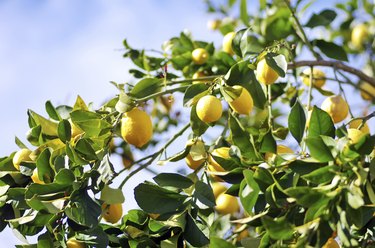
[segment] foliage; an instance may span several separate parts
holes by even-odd
[[[114,84],[120,93],[96,110],[78,96],[73,106],[46,104],[46,116],[28,110],[28,123],[27,144],[16,138],[18,147],[31,150],[20,162],[15,153],[0,159],[0,229],[10,226],[22,240],[27,236],[38,235],[38,243],[21,247],[67,247],[66,241],[72,238],[89,247],[203,247],[321,247],[332,237],[336,237],[343,247],[372,247],[375,241],[374,236],[375,182],[374,135],[366,133],[353,142],[347,135],[347,128],[351,121],[361,120],[363,125],[375,116],[374,112],[355,118],[350,111],[350,119],[334,125],[331,115],[317,106],[318,99],[335,94],[344,96],[354,87],[359,96],[359,78],[375,86],[374,43],[373,37],[363,37],[361,47],[352,45],[350,31],[358,22],[357,13],[364,13],[368,29],[374,33],[375,25],[374,3],[368,0],[349,0],[313,14],[302,24],[299,16],[309,9],[310,1],[259,1],[259,8],[249,13],[250,5],[246,0],[229,0],[219,7],[212,1],[206,0],[208,11],[223,17],[216,27],[223,35],[235,31],[232,42],[233,55],[222,51],[211,42],[195,40],[192,35],[184,32],[164,43],[160,54],[134,48],[125,40],[125,57],[131,60],[135,66],[128,71],[134,76],[135,83]],[[102,220],[103,206],[126,202],[123,194],[127,181],[139,172],[157,163],[164,166],[174,163],[184,164],[186,156],[195,161],[205,161],[193,170],[186,168],[189,173],[158,173],[151,181],[145,181],[134,188],[134,195],[139,207],[125,213],[119,222],[112,224]],[[137,148],[122,140],[121,123],[123,116],[135,107],[143,109],[152,117],[154,135],[147,145]],[[329,66],[331,70],[326,84],[335,85],[339,93],[315,87],[312,83],[305,87],[298,73],[307,67],[320,66]],[[225,193],[236,197],[241,204],[241,211],[223,215],[215,210],[215,197],[212,188],[213,181],[220,181],[228,187]],[[206,123],[199,118],[196,112],[197,101],[207,95],[213,95],[223,103],[223,113],[218,121]],[[255,105],[249,116],[236,113],[229,104],[239,97],[245,89]],[[266,86],[258,81],[256,67],[263,58],[278,82]],[[361,57],[369,69],[362,73],[333,65],[352,64]],[[117,172],[111,162],[112,156],[121,155],[125,168]],[[192,54],[198,48],[206,57],[197,64]],[[174,140],[189,133],[187,145],[178,146]],[[294,152],[276,152],[279,143],[287,144]],[[166,151],[173,144],[182,151],[167,157]],[[228,147],[229,154],[210,153],[218,147]],[[132,153],[136,148],[144,155],[135,162]],[[282,54],[289,63],[287,69],[277,59]],[[325,33],[325,40],[313,34],[322,28]],[[235,9],[240,10],[237,18],[228,17]],[[368,103],[368,110],[373,110],[374,97]],[[202,72],[202,77],[192,78],[196,72]],[[39,184],[31,177],[36,171]],[[165,132],[171,137],[167,141],[162,137]],[[112,183],[121,177],[120,186]],[[240,237],[245,230],[246,237]],[[307,57],[311,60],[302,62]]]

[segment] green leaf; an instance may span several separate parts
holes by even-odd
[[[109,235],[105,232],[103,230],[101,226],[97,226],[97,227],[90,229],[82,231],[76,234],[75,238],[83,243],[90,245],[90,247],[108,247],[109,241],[108,237]]]
[[[330,42],[323,40],[316,40],[312,42],[316,46],[328,57],[334,59],[342,61],[348,61],[348,58],[346,53],[342,46],[340,46],[332,42]]]
[[[163,187],[167,187],[169,186],[178,188],[182,189],[189,188],[192,184],[193,186],[193,181],[190,179],[186,177],[179,174],[173,173],[161,173],[156,176],[152,179],[160,186]]]
[[[35,124],[35,126],[40,124],[42,133],[43,133],[49,136],[57,136],[57,128],[58,124],[57,123],[47,119],[40,115],[36,113],[31,110],[28,110],[28,115],[34,120]]]
[[[261,167],[257,167],[257,168],[253,175],[254,180],[256,181],[258,185],[262,192],[265,192],[266,190],[270,185],[274,184],[274,180],[271,173],[266,169]]]
[[[201,247],[209,244],[211,242],[210,241],[200,229],[192,218],[189,213],[187,214],[186,215],[186,224],[184,232],[184,236],[186,240],[187,241],[194,247]]]
[[[262,32],[267,42],[272,42],[275,40],[279,40],[284,38],[293,33],[293,29],[292,22],[290,18],[290,12],[288,8],[284,7],[282,8],[278,8],[272,15],[268,15],[261,25],[262,25]]]
[[[287,220],[284,216],[279,218],[273,219],[272,218],[267,216],[264,216],[260,219],[262,219],[263,226],[264,226],[268,233],[271,238],[277,240],[287,240],[292,238],[294,233],[294,231],[293,227]]]
[[[276,146],[277,148],[276,142],[273,136],[271,128],[263,137],[261,143],[260,150],[258,151],[263,152],[267,152],[276,153]]]
[[[308,137],[306,140],[307,147],[309,148],[310,153],[313,158],[320,162],[328,162],[333,160],[334,159],[331,152],[329,148],[324,142],[320,136],[316,137]]]
[[[59,121],[63,120],[62,119],[57,111],[50,101],[47,101],[45,104],[46,112],[48,113],[49,117],[53,119],[54,120]]]
[[[235,36],[232,42],[232,47],[234,51],[237,55],[241,57],[246,57],[244,56],[254,54],[256,53],[260,53],[263,49],[262,45],[259,43],[259,39],[253,35],[252,34],[253,30],[252,32],[251,28],[246,28],[248,29],[244,29],[237,31]]]
[[[332,181],[340,167],[335,165],[333,166],[325,166],[317,169],[307,174],[302,176],[302,178],[315,184],[324,184]]]
[[[288,117],[288,127],[291,133],[298,143],[300,143],[303,137],[305,128],[306,120],[305,112],[304,109],[298,99],[293,106],[290,113]]]
[[[114,204],[123,203],[125,200],[124,194],[120,188],[115,188],[117,189],[112,188],[107,185],[105,185],[101,192],[101,195],[100,200],[104,201],[107,204]]]
[[[309,122],[308,137],[316,137],[322,135],[329,136],[334,138],[335,136],[335,127],[333,122],[329,114],[326,112],[315,106],[314,105]]]
[[[163,79],[159,78],[145,78],[136,83],[136,84],[128,94],[132,97],[137,98],[137,99],[146,97],[160,91],[162,89],[163,83]]]
[[[68,120],[64,119],[65,120],[61,120],[58,125],[58,137],[59,137],[61,141],[65,143],[65,142],[70,141],[71,137],[71,126]]]
[[[337,15],[335,11],[328,9],[324,9],[326,10],[322,10],[319,14],[315,14],[315,12],[313,15],[305,25],[306,27],[313,28],[319,26],[327,26],[331,24],[336,17]]]
[[[231,86],[236,85],[240,85],[247,89],[253,98],[254,104],[257,108],[263,109],[266,102],[266,98],[262,87],[256,79],[253,69],[252,71],[248,66],[248,61],[241,61],[231,67],[230,69],[224,77],[227,84]]]
[[[77,96],[75,103],[73,107],[73,111],[80,110],[88,111],[89,109],[88,107],[82,98],[78,95]]]
[[[71,111],[70,115],[72,119],[72,122],[85,132],[85,137],[98,137],[109,133],[112,127],[112,125],[106,121],[102,119],[100,115],[96,113],[88,111],[82,110],[76,110],[72,112]]]
[[[285,77],[285,73],[286,73],[276,62],[273,57],[277,55],[278,54],[267,53],[265,57],[266,62],[268,66],[269,66],[281,77]]]
[[[324,194],[313,188],[309,186],[301,186],[299,187],[289,188],[284,191],[287,195],[295,199],[296,199],[297,203],[307,208],[308,208],[316,203],[316,202],[321,201],[326,198]]]
[[[98,219],[101,214],[102,210],[100,205],[90,197],[85,189],[80,189],[73,192],[70,197],[70,202],[68,206],[65,210],[66,216],[79,224],[85,226],[92,228],[98,226]]]
[[[216,237],[212,237],[211,235],[210,239],[210,243],[209,248],[234,248],[237,246],[235,246],[231,243],[223,239]]]
[[[188,107],[189,106],[195,105],[195,104],[200,98],[208,93],[208,86],[200,83],[201,84],[193,84],[189,87],[187,88],[185,92],[183,101],[183,105]]]
[[[170,212],[174,212],[180,210],[186,198],[186,196],[177,193],[163,188],[159,186],[146,182],[147,183],[142,183],[135,187],[134,191],[135,199],[139,207],[145,211],[149,213],[157,213],[162,214]]]
[[[97,160],[98,158],[95,151],[90,143],[93,143],[89,140],[84,138],[83,139],[79,139],[79,140],[76,144],[75,149],[84,159],[88,161]]]
[[[256,152],[254,145],[251,140],[250,138],[250,134],[244,130],[239,122],[234,116],[230,115],[229,120],[229,127],[231,131],[231,135],[234,146],[235,145],[240,149],[242,157],[249,160],[253,161],[259,159],[259,155]]]
[[[212,190],[209,185],[200,181],[197,181],[195,185],[195,189],[194,196],[202,203],[209,207],[213,207],[216,205],[215,202],[215,198],[213,193]]]
[[[192,130],[195,136],[200,136],[205,133],[209,126],[209,125],[198,118],[196,111],[196,105],[193,105],[191,109],[190,116],[190,122]]]
[[[43,181],[48,183],[53,181],[54,173],[53,169],[51,168],[50,161],[51,153],[49,149],[44,149],[38,157],[38,158],[36,161],[36,166],[38,170],[38,177]]]
[[[37,247],[40,248],[54,248],[53,240],[52,239],[49,232],[46,232],[38,236],[38,242]]]
[[[249,16],[247,10],[247,0],[241,0],[240,5],[240,17],[244,25],[247,26],[249,25]]]
[[[243,207],[247,213],[251,213],[253,212],[253,208],[255,205],[257,201],[259,193],[260,193],[260,189],[253,177],[254,173],[253,171],[249,170],[244,170],[243,172],[244,176],[244,180],[241,182],[239,195],[241,203]]]

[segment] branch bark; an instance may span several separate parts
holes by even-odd
[[[303,61],[298,61],[289,63],[288,65],[288,69],[293,69],[304,66],[323,66],[335,68],[352,74],[356,76],[361,80],[365,81],[369,83],[374,87],[375,87],[375,78],[371,77],[367,75],[361,71],[345,64],[339,61],[335,61],[317,60],[309,61],[311,60],[301,60]]]

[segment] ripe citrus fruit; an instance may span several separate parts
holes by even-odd
[[[211,155],[213,155],[208,157],[208,170],[212,172],[225,172],[225,170],[218,162],[217,163],[212,156],[218,157],[220,157],[226,159],[230,158],[230,153],[229,155],[230,148],[228,147],[219,147],[221,148],[214,149],[211,154]]]
[[[375,97],[375,87],[370,84],[366,82],[364,82],[360,84],[361,93],[360,91],[361,97],[365,100],[367,100],[372,101]]]
[[[359,24],[354,27],[351,34],[351,41],[355,48],[362,48],[365,41],[368,39],[369,35],[368,29],[366,25],[362,23],[363,24]]]
[[[290,148],[284,145],[280,144],[278,146],[277,144],[276,153],[279,154],[294,154],[294,151]],[[265,160],[268,161],[269,159],[273,159],[275,158],[275,154],[268,152],[265,155]]]
[[[240,207],[237,198],[233,196],[228,194],[222,193],[216,199],[216,211],[220,213],[225,215],[228,214],[233,214],[239,211]]]
[[[362,120],[361,120],[357,119],[359,120],[354,120],[350,122],[349,127],[351,129],[358,129],[358,127],[362,124]],[[364,124],[359,130],[366,134],[369,134],[370,132],[369,127],[366,122],[365,124],[364,122]]]
[[[340,248],[340,247],[336,240],[332,238],[329,238],[327,242],[326,242],[322,248]]]
[[[227,53],[231,55],[234,55],[234,52],[232,47],[232,43],[233,39],[235,36],[235,32],[230,32],[226,34],[223,38],[223,45],[222,50]]]
[[[122,204],[120,203],[116,204],[112,204],[108,205],[105,203],[103,203],[102,208],[103,213],[102,214],[103,218],[108,222],[112,223],[113,224],[118,222],[121,218],[123,213]]]
[[[326,76],[324,72],[316,68],[313,68],[313,76],[312,74],[313,80],[313,84],[316,88],[320,88],[324,85],[326,80]],[[310,84],[310,82],[311,68],[307,68],[303,71],[302,76],[302,80],[305,85],[309,86]]]
[[[152,136],[153,132],[152,122],[151,119],[147,113],[137,108],[134,108],[130,111],[125,113],[122,119],[121,126],[121,134],[124,140],[129,143],[139,148],[148,143]]]
[[[270,67],[267,63],[265,58],[263,58],[257,63],[256,74],[258,81],[266,85],[268,85],[272,84],[277,80],[279,76],[277,72]],[[279,54],[281,55],[278,55],[273,58],[279,67],[285,71],[286,71],[287,67],[287,63],[285,57],[286,56]]]
[[[253,100],[250,94],[246,89],[241,86],[236,85],[232,87],[235,89],[242,89],[240,96],[229,103],[230,107],[234,110],[233,111],[239,114],[249,115],[251,111],[253,108]]]
[[[227,189],[224,185],[223,183],[218,182],[214,182],[213,184],[212,182],[212,187],[213,193],[215,197],[215,199],[221,194],[227,190]]]
[[[67,243],[66,241],[67,248],[84,248],[86,247],[84,243],[79,241],[74,238],[69,238],[71,239],[68,239]]]
[[[358,143],[363,136],[366,135],[366,134],[361,131],[357,129],[349,128],[348,130],[347,128],[348,137],[351,141],[353,144]]]
[[[222,105],[219,99],[212,95],[206,95],[199,99],[196,106],[196,112],[200,120],[204,122],[209,123],[217,121],[221,117],[222,113]]]
[[[196,79],[207,76],[203,71],[197,71],[199,72],[195,72],[192,77],[192,79]],[[193,84],[202,83],[206,83],[210,81],[206,81],[198,80],[197,81],[193,81]]]
[[[192,153],[191,155],[192,151],[191,149],[188,154],[185,158],[185,160],[187,164],[189,167],[190,168],[194,170],[198,169],[205,161],[207,159],[203,158],[199,159],[194,161],[195,157],[193,159]],[[202,146],[204,150],[204,144],[201,140],[197,140],[198,141],[194,141],[196,142],[191,145],[194,146]],[[190,142],[194,142],[192,141],[188,141],[188,143]],[[199,155],[201,155],[200,153]]]
[[[346,101],[339,95],[335,95],[333,96],[327,97],[323,102],[321,106],[321,109],[327,112],[331,117],[334,123],[337,123],[343,121],[347,116],[349,111],[349,107]]]
[[[192,55],[192,59],[195,64],[200,65],[205,64],[208,59],[209,55],[207,51],[205,49],[201,48],[196,48],[198,49],[193,50]]]
[[[36,169],[34,169],[33,173],[31,177],[31,178],[34,183],[41,184],[45,184],[44,181],[39,178],[38,174],[38,170]]]
[[[30,156],[32,152],[31,150],[23,148],[23,149],[20,150],[16,152],[12,160],[13,162],[14,167],[18,170],[20,169],[19,167],[22,162],[30,162],[33,160],[30,157]]]
[[[216,30],[220,27],[221,23],[221,20],[217,19],[213,19],[215,20],[211,20],[207,22],[207,28],[211,30]]]

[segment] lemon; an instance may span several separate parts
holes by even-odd
[[[66,242],[67,248],[84,248],[86,247],[84,243],[79,241],[74,238],[71,238]]]
[[[256,70],[256,74],[258,81],[266,85],[268,85],[272,84],[277,80],[279,76],[277,72],[270,67],[267,63],[265,58],[262,58],[257,64]],[[273,58],[278,66],[285,71],[286,71],[287,67],[287,63],[285,57],[286,56],[279,54],[281,55],[278,55]]]
[[[229,103],[230,107],[234,110],[233,111],[239,114],[249,115],[251,111],[253,108],[253,100],[250,94],[246,89],[241,86],[236,85],[232,87],[235,89],[242,89],[240,96]]]
[[[211,155],[213,155],[208,157],[208,170],[212,172],[225,172],[225,169],[218,163],[217,163],[212,156],[224,158],[225,159],[231,158],[229,153],[230,149],[229,147],[219,147],[221,148],[214,149],[211,154]]]
[[[221,23],[221,20],[217,19],[213,19],[215,20],[209,20],[207,23],[207,28],[211,30],[216,30],[220,27]]]
[[[30,157],[30,156],[32,152],[31,150],[24,148],[16,152],[12,160],[13,162],[14,167],[18,170],[20,169],[20,164],[23,162],[30,162],[33,160]]]
[[[232,42],[235,36],[235,32],[229,32],[223,37],[222,50],[227,53],[231,55],[234,55],[234,52],[232,46]]]
[[[215,199],[221,194],[227,190],[227,189],[224,185],[224,184],[219,182],[216,182],[212,183],[212,188]]]
[[[340,248],[340,247],[336,240],[332,238],[329,238],[327,242],[326,242],[322,248]]]
[[[125,113],[122,119],[121,124],[121,135],[126,142],[135,146],[139,148],[145,145],[152,137],[153,131],[152,122],[150,116],[145,112],[137,108],[133,108],[131,111]]]
[[[324,72],[316,68],[313,68],[313,81],[313,86],[317,87],[315,88],[320,88],[324,85],[326,80],[326,76]],[[309,86],[310,84],[310,82],[311,68],[307,68],[303,71],[302,76],[302,80],[305,85]]]
[[[194,160],[191,154],[192,151],[190,150],[188,154],[185,158],[185,160],[187,164],[189,167],[190,168],[194,170],[198,169],[205,161],[206,159],[204,158],[196,160]],[[193,146],[203,146],[204,148],[204,144],[201,140],[197,140],[194,144],[193,142]],[[188,143],[192,142],[193,141],[188,141]]]
[[[349,127],[351,129],[358,129],[358,127],[362,124],[362,120],[361,120],[357,119],[359,120],[354,120],[350,122]],[[365,124],[364,122],[364,125],[359,130],[366,134],[369,134],[370,132],[369,127],[366,122]]]
[[[208,59],[209,55],[207,51],[205,49],[201,48],[198,48],[192,51],[192,59],[195,64],[200,65],[205,64]]]
[[[363,24],[359,24],[354,27],[351,34],[351,41],[355,48],[362,48],[365,41],[369,38],[369,34],[368,29],[366,25],[362,23]]]
[[[371,83],[364,82],[360,84],[361,93],[360,91],[361,97],[365,100],[367,100],[372,101],[375,97],[375,87],[370,84]]]
[[[237,198],[233,196],[228,194],[222,193],[216,199],[216,211],[224,215],[229,214],[233,214],[239,211],[240,209],[240,207]]]
[[[287,146],[280,144],[278,146],[277,144],[276,153],[279,154],[294,154],[294,151],[290,148]],[[268,152],[266,152],[265,156],[265,160],[268,161],[269,159],[273,159],[275,158],[275,154]]]
[[[112,204],[108,205],[105,203],[103,203],[102,208],[103,213],[102,214],[103,218],[108,222],[112,223],[113,224],[118,222],[121,218],[123,213],[122,204],[120,203],[116,204]]]
[[[349,128],[348,130],[347,128],[347,133],[348,133],[347,137],[350,139],[353,144],[354,144],[358,143],[363,136],[366,135],[366,134],[361,131],[357,129]]]
[[[39,176],[38,175],[38,170],[36,169],[35,168],[31,177],[31,178],[34,183],[41,184],[45,184],[43,180],[40,180]]]
[[[349,107],[346,101],[339,95],[335,95],[333,96],[327,97],[323,102],[321,106],[321,109],[327,112],[331,117],[334,123],[337,123],[343,121],[347,116],[349,111]]]
[[[196,112],[200,120],[204,122],[209,123],[217,121],[221,117],[222,113],[222,105],[219,99],[212,95],[206,95],[199,99],[196,106]]]

